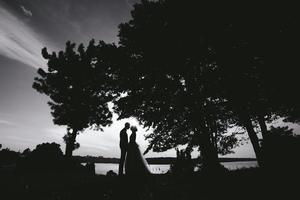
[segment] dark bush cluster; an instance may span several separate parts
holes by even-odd
[[[20,153],[13,151],[7,148],[5,149],[0,150],[0,166],[4,165],[8,165],[16,163],[20,156]]]
[[[294,135],[292,130],[287,127],[271,127],[268,137],[264,140],[263,145],[262,153],[264,158],[264,166],[268,168],[279,169],[299,169],[300,165],[299,153],[300,151],[300,138],[298,135]]]
[[[45,143],[37,145],[35,149],[25,157],[18,162],[17,165],[17,172],[21,173],[36,172],[68,172],[75,171],[79,172],[81,171],[83,172],[88,171],[78,162],[70,158],[66,158],[60,148],[60,145],[55,143]]]

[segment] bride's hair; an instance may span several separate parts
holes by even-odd
[[[135,126],[131,126],[130,130],[131,128],[131,131],[137,131],[137,127]]]

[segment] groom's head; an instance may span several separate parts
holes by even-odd
[[[125,128],[128,129],[130,128],[130,123],[126,122],[125,124]]]

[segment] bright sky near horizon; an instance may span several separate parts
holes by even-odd
[[[46,68],[46,63],[41,56],[41,50],[45,45],[48,49],[56,51],[63,48],[67,40],[86,43],[92,38],[117,43],[118,24],[129,20],[131,7],[135,0],[91,0],[87,1],[77,0],[55,0],[51,1],[37,0],[0,0],[0,122],[0,144],[11,149],[23,151],[27,147],[32,149],[38,144],[45,142],[56,142],[62,145],[64,151],[64,146],[62,138],[66,131],[64,127],[60,127],[53,124],[49,108],[47,104],[47,97],[38,93],[32,89],[33,78],[36,74],[36,69],[40,67]],[[79,155],[87,155],[111,157],[119,157],[119,133],[126,121],[139,127],[137,140],[143,152],[148,144],[142,136],[148,132],[138,125],[137,119],[130,119],[117,121],[114,114],[114,122],[112,126],[105,128],[103,132],[88,130],[79,135],[77,139],[81,146],[74,154]],[[236,149],[236,153],[227,156],[231,157],[255,157],[250,143]],[[162,156],[175,156],[175,151],[171,150],[163,153],[148,152],[147,157]]]

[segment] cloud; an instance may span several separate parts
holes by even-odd
[[[22,4],[20,7],[22,10],[25,16],[30,17],[32,17],[32,12],[28,9],[26,9]]]
[[[6,120],[0,119],[0,124],[5,125],[13,125],[15,124],[11,122]]]
[[[7,57],[12,59],[17,60],[27,65],[37,68],[46,66],[46,61],[42,58],[41,54],[41,50],[45,45],[42,41],[41,37],[37,34],[27,25],[3,7],[2,8],[0,4],[0,14],[1,18],[0,23],[0,54]]]
[[[7,135],[7,140],[10,140],[15,142],[20,143],[20,142],[25,144],[27,145],[26,149],[29,145],[34,146],[41,143],[42,142],[38,139],[34,138],[26,138],[22,136],[13,135],[9,135],[8,137]]]

